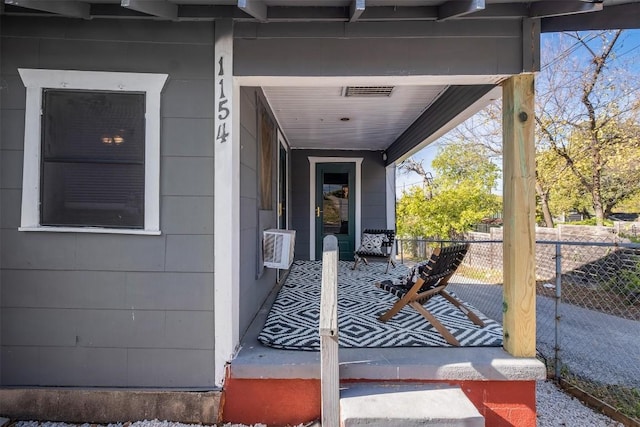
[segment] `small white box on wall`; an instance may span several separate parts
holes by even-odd
[[[264,231],[263,236],[263,259],[264,266],[268,268],[289,269],[293,261],[295,241],[295,230],[289,230],[269,229]]]

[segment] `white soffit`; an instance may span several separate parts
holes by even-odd
[[[384,150],[418,118],[422,112],[431,105],[447,87],[443,85],[423,85],[419,86],[395,86],[390,96],[380,97],[343,97],[344,86],[300,87],[263,87],[265,95],[292,148],[300,149],[304,148]]]

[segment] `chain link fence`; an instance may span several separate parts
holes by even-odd
[[[640,419],[640,244],[611,241],[605,242],[583,241],[557,241],[538,241],[536,246],[537,334],[537,349],[539,356],[546,362],[551,374],[583,390],[619,410],[630,418]],[[477,240],[480,236],[471,234],[470,249],[448,288],[463,300],[498,322],[502,322],[502,270],[503,252],[501,240]],[[414,239],[398,239],[396,250],[401,261],[408,264],[427,259],[434,248],[450,242]]]

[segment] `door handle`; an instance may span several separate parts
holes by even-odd
[[[322,212],[319,207],[316,207],[316,217],[320,218],[318,217],[320,217],[320,213]]]

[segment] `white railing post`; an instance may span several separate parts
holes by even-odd
[[[337,290],[338,260],[338,245],[336,236],[330,235],[324,238],[323,243],[321,298],[319,326],[321,361],[321,388],[322,410],[322,427],[339,427],[339,370],[338,347]]]

